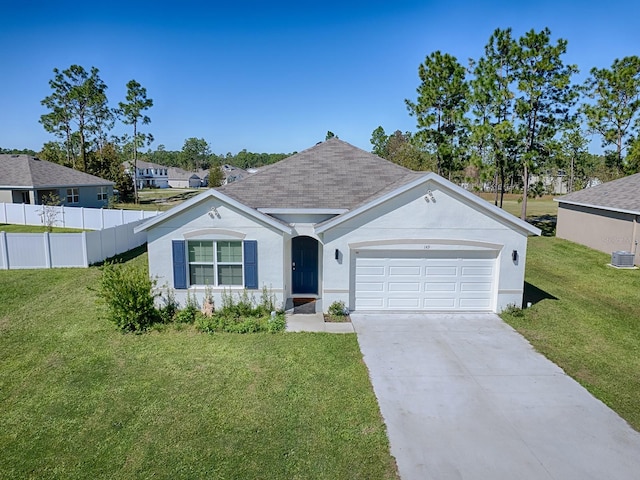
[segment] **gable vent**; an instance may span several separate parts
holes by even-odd
[[[611,265],[615,267],[634,267],[634,253],[625,251],[617,251],[612,253],[611,258]]]

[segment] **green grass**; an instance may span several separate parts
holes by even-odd
[[[181,189],[168,188],[166,189],[143,189],[138,192],[139,198],[139,203],[117,203],[113,208],[122,209],[145,210],[154,210],[165,211],[204,191],[206,189]]]
[[[527,217],[553,216],[557,216],[558,204],[552,199],[556,196],[546,196],[535,198],[529,198],[527,202]],[[522,203],[521,205],[522,195],[510,194],[505,194],[503,201],[503,209],[508,212],[520,218]],[[479,196],[484,199],[493,204],[495,198],[494,194],[480,193]]]
[[[557,364],[628,421],[635,429],[640,430],[640,296],[640,270],[620,270],[607,266],[610,260],[609,255],[560,239],[543,237],[529,239],[526,272],[525,298],[535,304],[529,309],[522,310],[522,315],[502,314],[503,318],[527,338],[535,348]]]
[[[0,467],[0,478],[121,479],[141,478],[272,479],[372,479],[397,478],[382,418],[354,335],[306,334],[199,334],[191,327],[171,328],[142,335],[123,335],[99,315],[95,295],[87,286],[95,285],[101,273],[98,268],[0,271]],[[146,264],[146,253],[130,261]]]
[[[8,233],[42,233],[46,231],[46,227],[43,225],[27,225],[5,224],[0,224],[0,231],[4,231]],[[52,227],[52,233],[77,233],[82,232],[85,230],[73,228]]]

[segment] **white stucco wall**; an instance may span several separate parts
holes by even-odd
[[[412,240],[414,244],[405,244],[403,248],[422,250],[426,248],[433,250],[459,248],[465,249],[484,248],[495,249],[497,256],[497,295],[494,308],[497,313],[510,304],[522,305],[527,239],[526,235],[509,227],[505,221],[489,215],[448,191],[441,188],[432,181],[404,193],[321,234],[324,253],[323,280],[321,284],[324,310],[334,301],[341,300],[353,310],[355,303],[355,297],[352,282],[355,266],[356,245],[363,242],[398,240]],[[436,202],[426,202],[424,198],[430,189]],[[512,260],[512,250],[518,251],[518,262]],[[335,261],[335,249],[340,250],[340,259]]]
[[[210,197],[188,209],[156,225],[148,230],[148,250],[150,276],[157,278],[159,287],[173,288],[172,240],[199,239],[229,239],[256,240],[258,252],[258,283],[260,287],[266,286],[276,297],[278,306],[282,306],[284,287],[282,233],[273,227],[252,218],[214,198]],[[195,295],[200,305],[204,294],[204,287],[189,287],[188,290],[174,290],[176,298],[183,306],[188,291]],[[223,288],[213,288],[216,304],[220,305]],[[244,287],[226,287],[235,294],[243,291]],[[259,300],[261,290],[249,291]],[[214,206],[218,214],[210,212]]]

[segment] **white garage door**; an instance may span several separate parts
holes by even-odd
[[[486,311],[492,309],[494,296],[496,253],[488,251],[436,251],[422,252],[400,251],[360,251],[356,257],[355,286],[355,310],[379,310]]]

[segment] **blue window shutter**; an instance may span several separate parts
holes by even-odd
[[[187,289],[186,268],[186,263],[185,240],[173,240],[172,243],[173,268],[174,286],[175,289]]]
[[[245,288],[250,289],[258,289],[258,269],[257,246],[257,241],[253,240],[246,240],[244,243],[244,268]]]

